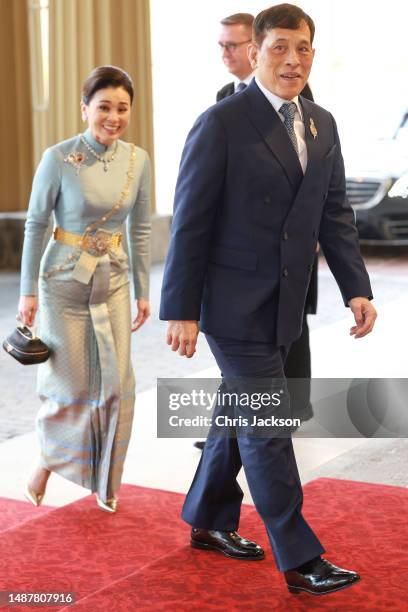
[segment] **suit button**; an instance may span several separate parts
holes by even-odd
[[[308,270],[311,272],[313,269],[313,264],[311,264],[308,266]]]
[[[264,199],[264,203],[268,204],[271,203],[271,199],[270,196],[266,196]]]
[[[286,268],[284,268],[282,272],[283,276],[286,277],[288,276],[288,269]]]
[[[316,236],[316,229],[315,231],[314,229],[312,234],[315,239]]]
[[[285,231],[283,234],[283,240],[286,240],[284,241],[288,240],[289,236],[287,232]]]

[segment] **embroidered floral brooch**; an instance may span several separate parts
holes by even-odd
[[[85,154],[82,152],[74,152],[76,151],[72,152],[64,158],[64,162],[69,163],[76,169],[76,174],[78,175],[82,164],[85,162],[86,158]]]

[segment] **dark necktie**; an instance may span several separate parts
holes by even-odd
[[[237,85],[236,92],[240,92],[244,90],[247,86],[246,83],[242,82],[241,82]]]
[[[298,145],[294,128],[294,120],[297,107],[294,102],[284,103],[278,111],[284,116],[284,124],[286,128],[289,135],[290,139],[297,154],[299,154]]]

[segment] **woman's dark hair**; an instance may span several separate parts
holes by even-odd
[[[129,95],[132,104],[133,101],[134,93],[132,81],[130,77],[125,71],[118,67],[109,65],[95,67],[85,81],[82,90],[82,100],[87,106],[97,91],[108,87],[123,87]]]
[[[275,28],[294,29],[298,29],[301,24],[301,20],[305,21],[309,28],[310,32],[310,41],[312,44],[314,38],[315,28],[314,23],[310,16],[305,13],[302,9],[294,5],[288,4],[280,4],[267,9],[258,14],[255,18],[253,25],[253,37],[255,42],[260,46],[268,31]]]

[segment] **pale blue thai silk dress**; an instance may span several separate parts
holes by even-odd
[[[95,255],[51,238],[42,256],[42,247],[50,216],[54,215],[54,226],[81,236],[91,224],[96,224],[105,232],[124,232],[126,220],[129,250],[136,298],[148,298],[149,289],[150,191],[150,163],[147,153],[140,148],[120,140],[113,160],[105,166],[91,154],[78,136],[46,149],[35,175],[27,216],[22,262],[21,295],[39,295],[38,334],[51,350],[51,358],[38,368],[38,390],[42,404],[35,422],[40,442],[42,466],[96,493],[105,503],[119,487],[132,426],[135,394],[135,382],[130,358],[131,316],[127,255],[122,244],[102,254]],[[88,129],[83,135],[99,156],[110,158],[115,146],[107,148],[96,141]],[[107,220],[105,216],[119,201],[127,182],[128,190],[123,196],[123,204]]]

